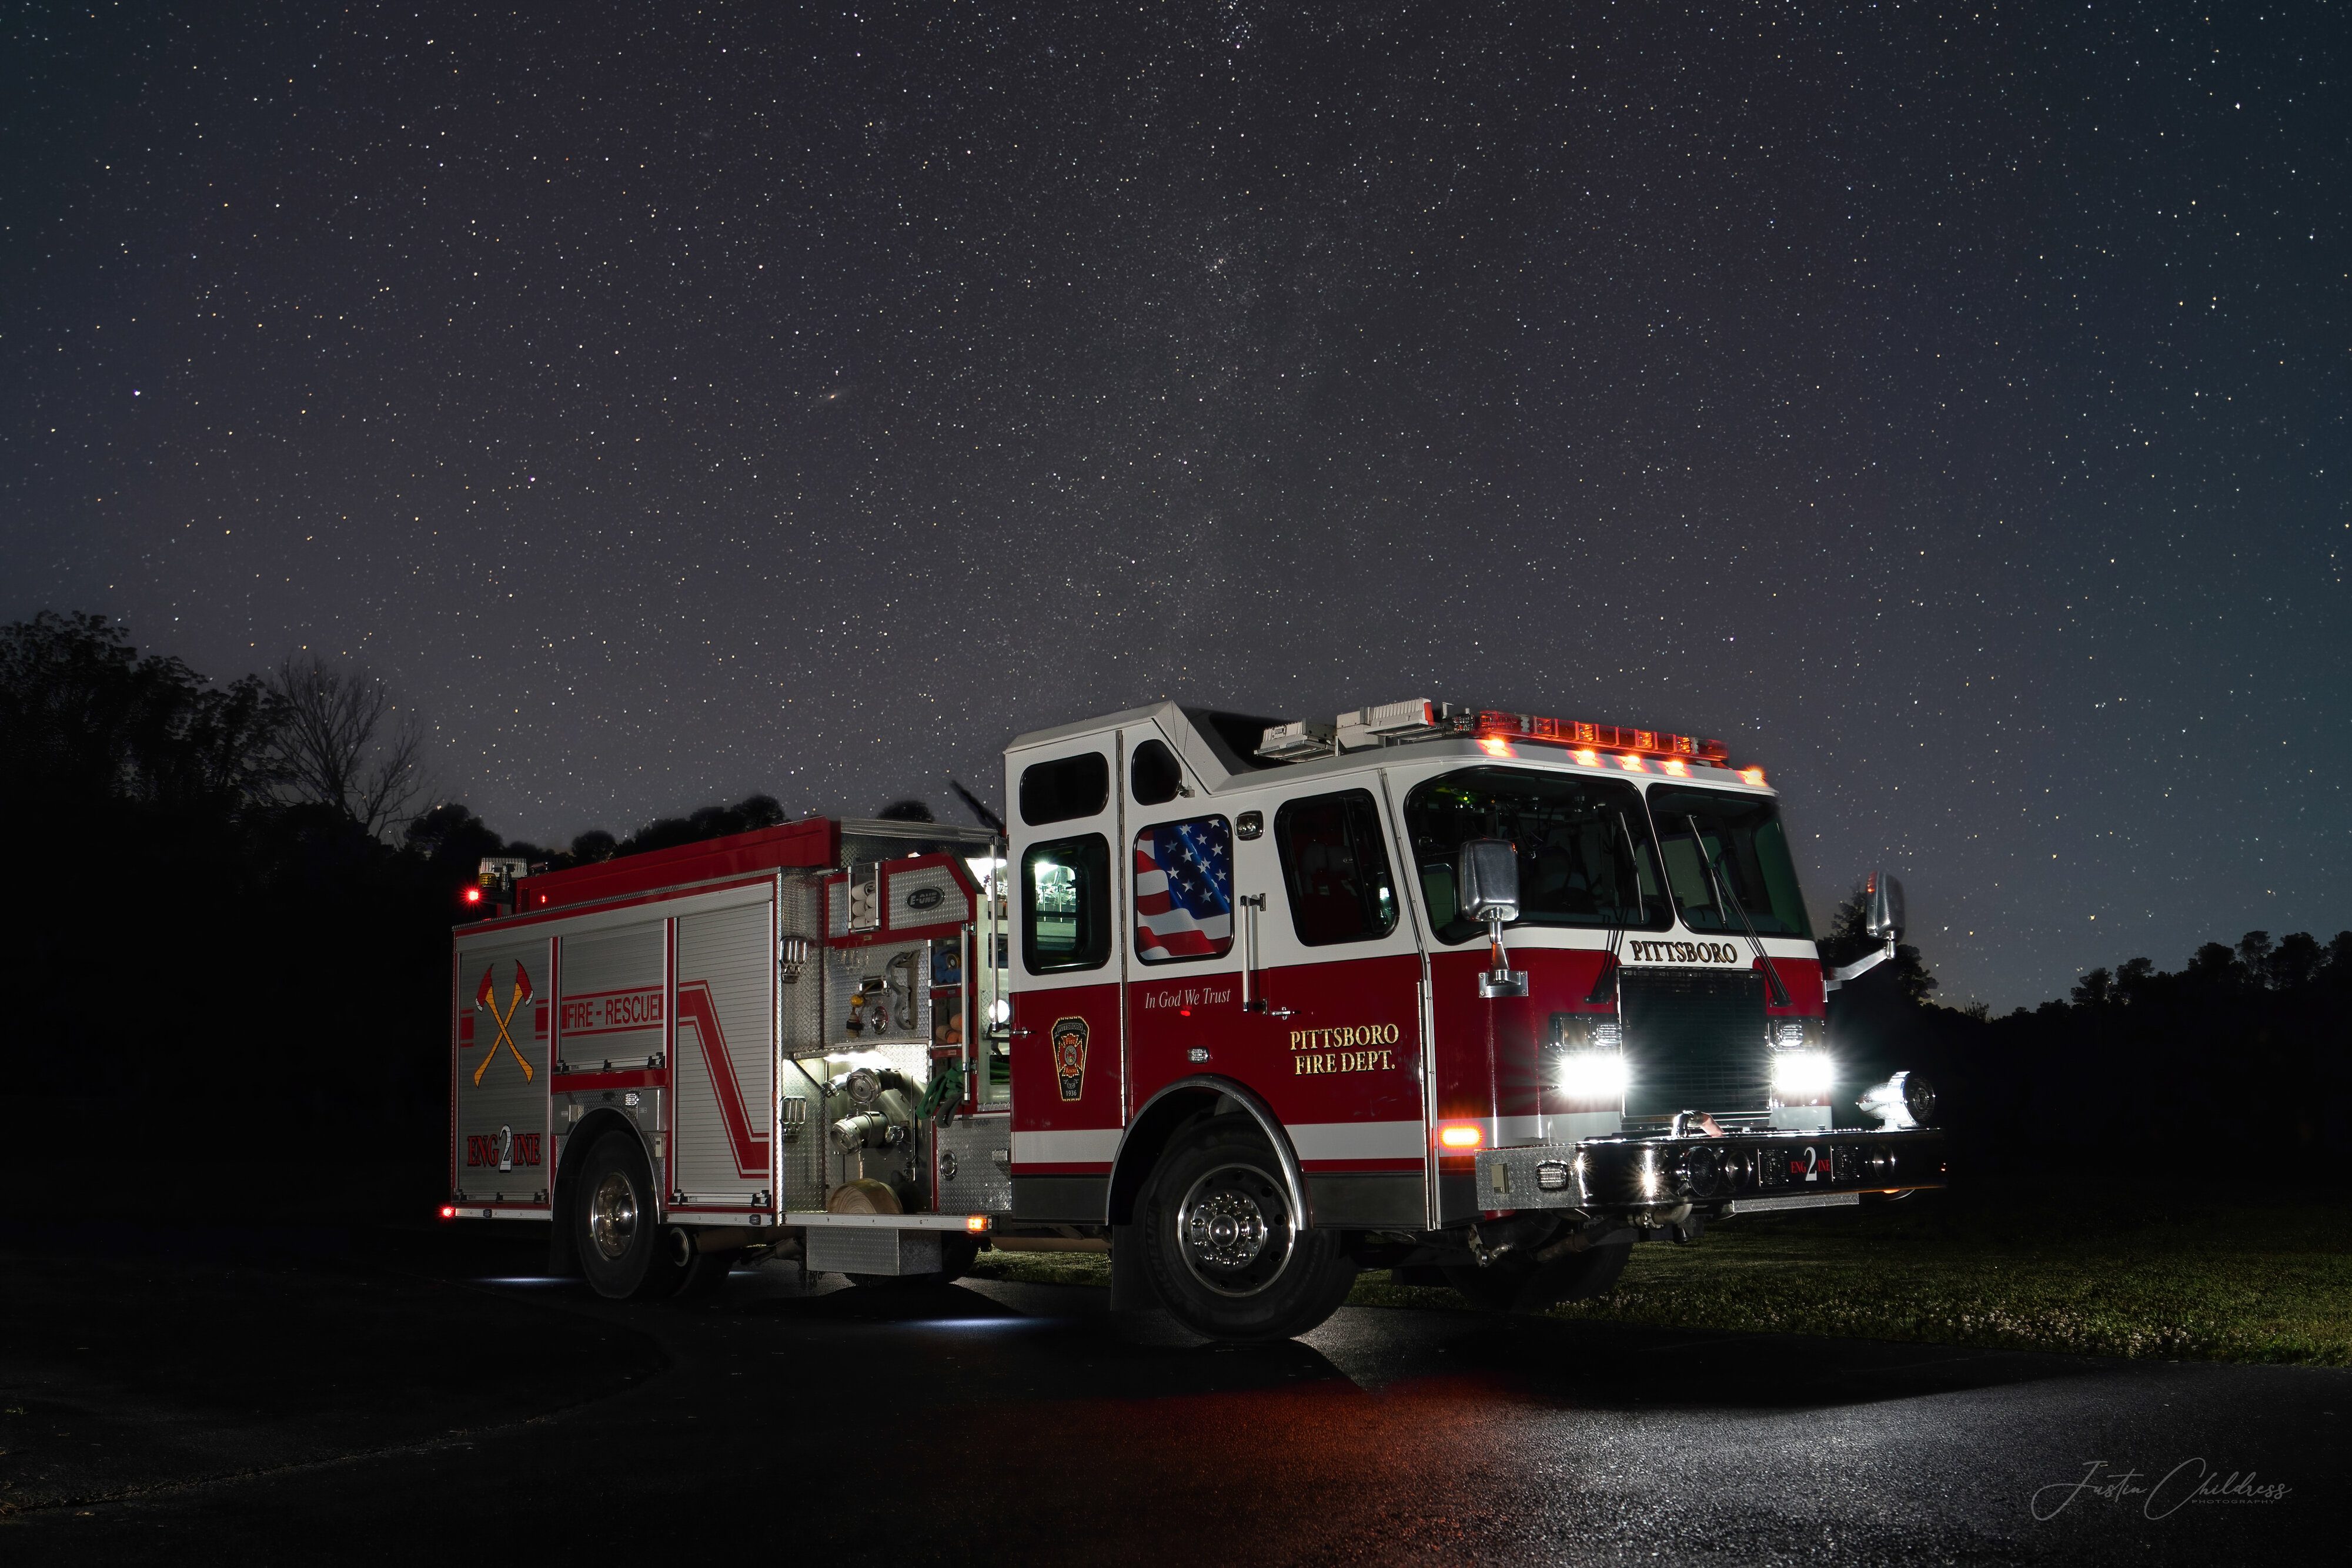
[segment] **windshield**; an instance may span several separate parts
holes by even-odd
[[[1487,837],[1507,839],[1517,846],[1520,883],[1519,924],[1605,929],[1665,930],[1670,920],[1648,823],[1633,784],[1605,778],[1479,767],[1440,776],[1415,788],[1406,799],[1404,814],[1433,931],[1446,944],[1465,941],[1484,928],[1458,915],[1452,858],[1464,841]]]
[[[1781,824],[1771,799],[1709,789],[1660,786],[1651,789],[1649,801],[1676,908],[1690,931],[1743,933],[1742,913],[1757,935],[1812,936]],[[1727,908],[1718,897],[1718,886],[1732,903]]]

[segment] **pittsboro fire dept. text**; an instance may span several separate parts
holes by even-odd
[[[1400,1037],[1395,1024],[1370,1024],[1322,1029],[1294,1030],[1289,1033],[1289,1047],[1293,1053],[1294,1076],[1391,1070],[1396,1066],[1393,1048]]]

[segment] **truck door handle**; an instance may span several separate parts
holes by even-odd
[[[1275,1007],[1262,996],[1253,998],[1251,992],[1257,965],[1256,916],[1266,906],[1266,894],[1241,894],[1236,900],[1243,924],[1244,958],[1242,983],[1242,1011],[1280,1019],[1293,1017],[1293,1009]]]

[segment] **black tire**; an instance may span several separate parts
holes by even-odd
[[[1231,1343],[1267,1343],[1297,1336],[1325,1322],[1345,1299],[1358,1272],[1336,1232],[1302,1228],[1290,1204],[1277,1159],[1255,1126],[1236,1116],[1208,1119],[1179,1134],[1160,1160],[1140,1198],[1137,1221],[1146,1270],[1160,1301],[1179,1322],[1205,1337]]]
[[[1606,1294],[1622,1273],[1631,1251],[1631,1245],[1615,1245],[1570,1253],[1543,1264],[1507,1258],[1486,1266],[1448,1266],[1444,1272],[1448,1282],[1475,1307],[1492,1312],[1535,1312],[1560,1302]]]
[[[587,1151],[575,1188],[576,1197],[567,1222],[573,1227],[583,1272],[598,1294],[611,1300],[647,1300],[672,1294],[679,1281],[680,1270],[672,1260],[659,1221],[650,1172],[632,1136],[615,1132],[602,1138]]]

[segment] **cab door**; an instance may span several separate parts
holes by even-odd
[[[1116,849],[1119,840],[1117,737],[1107,732],[1043,743],[1007,754],[1010,1019],[1013,1111],[1010,1160],[1014,1211],[1024,1218],[1099,1224],[1106,1211],[1108,1176],[1123,1126],[1126,1079],[1120,1005],[1122,879]]]
[[[1172,1082],[1204,1075],[1241,1076],[1237,1030],[1241,1019],[1241,964],[1235,877],[1236,815],[1230,801],[1210,802],[1204,783],[1188,768],[1153,724],[1132,726],[1121,734],[1125,834],[1120,852],[1128,873],[1129,944],[1126,1006],[1130,1074],[1129,1114]]]
[[[1244,893],[1242,946],[1253,961],[1240,1030],[1255,1082],[1288,1129],[1307,1175],[1317,1223],[1399,1226],[1423,1224],[1428,1135],[1423,1112],[1421,958],[1380,779],[1360,777],[1290,789],[1270,801],[1262,824],[1242,841],[1238,872]]]

